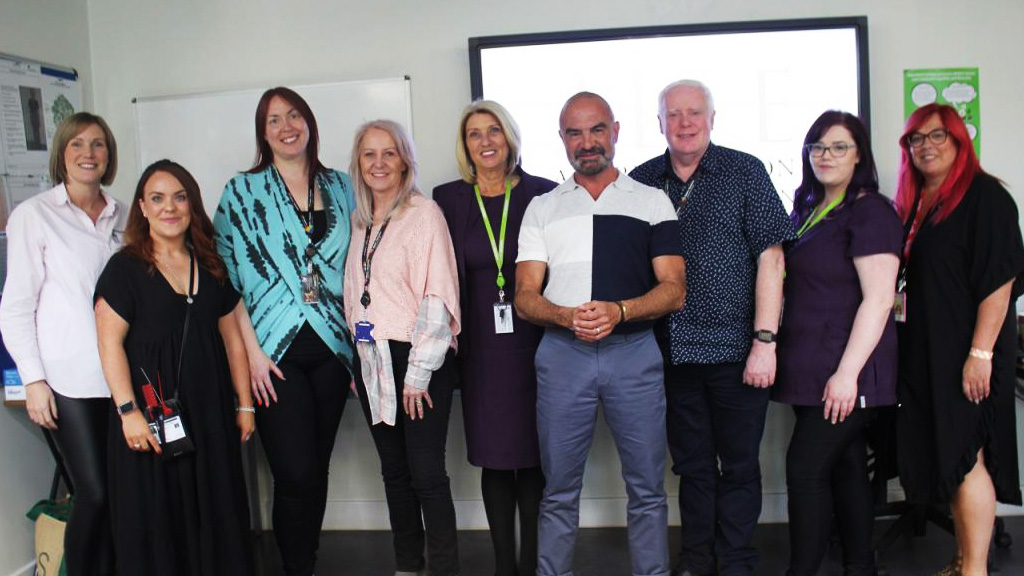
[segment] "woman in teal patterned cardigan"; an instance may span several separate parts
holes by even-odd
[[[254,167],[228,181],[215,216],[218,250],[226,264],[232,284],[242,294],[247,312],[238,318],[246,345],[256,406],[257,426],[274,478],[273,528],[287,575],[306,576],[312,575],[326,503],[329,463],[353,371],[353,348],[342,305],[344,263],[348,251],[353,197],[351,180],[345,173],[325,168],[318,159],[317,123],[307,103],[291,89],[280,87],[265,91],[256,110],[257,159]]]

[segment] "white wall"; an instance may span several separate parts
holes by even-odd
[[[512,3],[489,0],[383,0],[371,3],[350,1],[182,0],[167,3],[144,0],[0,0],[0,51],[72,66],[82,72],[86,104],[108,119],[121,145],[120,171],[113,193],[127,199],[139,170],[134,161],[132,97],[409,75],[413,78],[414,131],[420,154],[422,182],[426,188],[458,176],[451,152],[457,113],[470,98],[466,38],[473,36],[629,26],[862,15],[869,17],[873,131],[883,184],[893,183],[898,157],[895,144],[902,122],[902,69],[977,65],[981,70],[982,121],[984,125],[983,165],[1008,182],[1019,204],[1024,205],[1024,166],[1018,160],[1024,116],[1014,104],[1024,92],[1024,68],[1018,55],[1024,53],[1024,5],[1017,0],[980,0],[969,7],[952,0],[790,0],[781,4],[751,0],[604,0],[578,1],[522,0]],[[0,574],[13,572],[31,559],[30,523],[18,519],[30,503],[45,493],[50,470],[45,445],[21,413],[3,408],[0,419]],[[334,460],[327,528],[387,527],[377,463],[362,416],[353,402],[346,412]],[[625,518],[617,462],[607,433],[600,427],[587,477],[583,524],[621,524]],[[782,457],[791,422],[785,410],[773,405],[761,458],[765,471],[765,522],[785,517]],[[486,526],[479,503],[478,472],[465,464],[458,404],[453,413],[449,459],[461,525]],[[264,469],[264,501],[269,497]]]
[[[408,75],[412,76],[414,132],[418,147],[424,188],[458,177],[453,155],[454,123],[470,97],[466,38],[473,36],[632,26],[865,15],[869,17],[873,134],[883,185],[890,191],[898,160],[896,141],[902,127],[902,70],[908,68],[979,66],[984,167],[1008,181],[1020,205],[1024,205],[1024,165],[1019,162],[1024,116],[1015,105],[1024,93],[1024,75],[1019,54],[1024,54],[1024,5],[1017,0],[981,0],[968,7],[954,0],[793,0],[771,3],[754,0],[603,0],[579,1],[411,0],[349,1],[183,0],[162,3],[133,0],[88,0],[95,108],[108,119],[123,146],[120,176],[113,190],[122,198],[128,197],[138,170],[133,161],[132,97]],[[387,527],[376,459],[361,416],[353,403],[346,412],[335,456],[327,528]],[[617,460],[607,434],[600,427],[586,483],[583,523],[591,525],[624,523],[623,496]],[[765,522],[785,518],[785,489],[782,461],[791,423],[787,410],[773,406],[762,455],[765,472]],[[448,458],[462,526],[484,527],[477,471],[465,465],[459,409],[456,404]],[[667,486],[674,496],[677,483],[672,478]],[[649,115],[655,122],[654,102]],[[685,68],[687,54],[678,63]]]
[[[37,427],[28,420],[24,408],[0,406],[0,574],[20,574],[31,568],[34,546],[34,524],[23,516],[33,503],[47,496],[54,468],[50,455]],[[0,52],[76,68],[82,77],[85,106],[91,106],[92,78],[87,20],[87,4],[85,0],[0,0]]]

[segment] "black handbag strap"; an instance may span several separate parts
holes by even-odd
[[[181,385],[181,372],[183,356],[186,349],[187,335],[188,337],[191,312],[194,300],[194,296],[193,287],[195,271],[194,254],[193,250],[189,247],[190,266],[189,275],[189,280],[187,290],[186,311],[180,350],[177,366],[175,386],[175,392],[173,398],[177,402]]]

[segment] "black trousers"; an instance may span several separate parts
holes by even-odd
[[[108,500],[107,479],[107,442],[111,404],[108,398],[69,398],[54,392],[58,415],[57,430],[52,431],[52,436],[66,468],[74,490],[73,508],[66,527],[64,560],[69,576],[110,575],[114,573],[114,552]],[[111,430],[111,434],[121,435],[121,430]]]
[[[445,461],[447,433],[454,385],[453,354],[450,350],[443,364],[433,375],[428,388],[434,407],[430,410],[424,402],[425,414],[423,419],[412,420],[404,413],[401,402],[411,344],[403,342],[389,341],[398,405],[395,427],[382,422],[371,426],[370,430],[379,456],[392,529],[398,571],[418,571],[424,567],[423,549],[426,540],[431,576],[451,576],[459,573],[456,518]],[[368,423],[371,419],[367,395],[362,379],[358,377],[360,403]]]
[[[751,576],[759,557],[751,541],[761,511],[762,494],[759,452],[769,398],[769,390],[751,387],[742,382],[743,363],[665,365],[665,380],[667,403],[667,434],[674,472],[680,476],[679,501],[681,516],[681,558],[678,566],[697,574],[709,574],[717,571],[722,576]]]
[[[833,512],[843,546],[844,575],[849,576],[866,576],[875,574],[874,557],[871,543],[874,518],[872,496],[867,464],[865,429],[875,416],[874,409],[855,408],[843,422],[834,424],[823,418],[823,406],[793,406],[797,419],[786,460],[790,541],[790,567],[787,574],[794,576],[815,576],[827,550]]]
[[[532,467],[512,470],[483,469],[481,479],[482,495],[495,553],[496,576],[533,576],[537,569],[537,546],[539,507],[545,482],[541,467]],[[520,550],[518,568],[515,551],[515,525],[517,508],[520,522]]]
[[[299,332],[278,365],[285,377],[283,381],[271,375],[279,402],[266,406],[257,406],[256,423],[274,480],[273,522],[275,539],[280,550],[285,574],[289,576],[310,576],[313,572],[326,505],[330,459],[349,390],[350,375],[341,362],[307,323]]]

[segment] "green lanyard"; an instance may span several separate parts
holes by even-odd
[[[818,223],[841,202],[842,202],[845,196],[845,191],[830,203],[819,213],[815,210],[808,219],[798,231],[797,234],[797,238],[801,237]]]
[[[502,272],[502,268],[504,259],[504,249],[506,233],[507,220],[509,209],[512,184],[512,180],[507,178],[506,183],[505,197],[500,232],[499,240],[496,244],[492,227],[482,199],[482,196],[478,185],[474,185],[474,190],[484,224],[487,232],[494,257],[498,270],[496,282],[499,289],[499,298],[500,302],[504,302],[504,291],[505,279]]]

